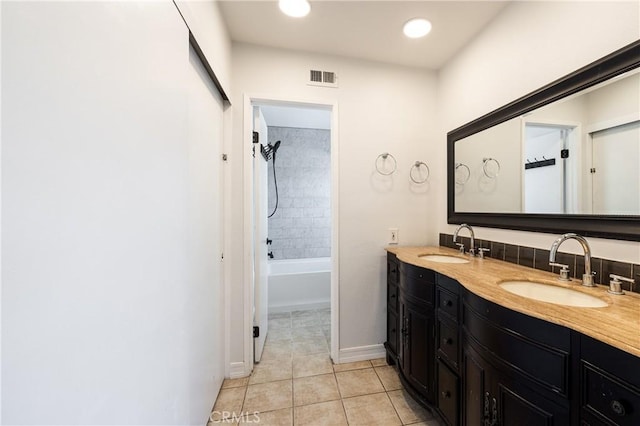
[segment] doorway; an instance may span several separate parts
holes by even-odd
[[[260,362],[269,333],[269,317],[280,318],[288,314],[301,325],[306,320],[314,327],[322,330],[332,358],[336,361],[338,344],[337,251],[337,138],[336,127],[337,105],[329,104],[245,97],[245,123],[250,123],[250,167],[245,167],[251,176],[244,175],[251,202],[247,204],[247,215],[250,219],[248,241],[251,248],[251,261],[247,266],[249,306],[244,309],[248,325],[245,343],[245,362],[251,364]]]

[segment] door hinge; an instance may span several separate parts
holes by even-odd
[[[260,336],[259,330],[259,326],[254,326],[253,329],[253,337],[256,338]]]
[[[259,142],[259,133],[255,131],[253,131],[253,136],[252,140],[254,144],[260,143]]]
[[[590,171],[591,175],[592,174],[596,173],[596,168],[591,168]]]
[[[564,159],[569,158],[569,149],[563,149],[562,148],[561,153],[560,157]]]

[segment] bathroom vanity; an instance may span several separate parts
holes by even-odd
[[[553,274],[493,259],[464,256],[451,249],[439,247],[396,247],[387,249],[387,362],[397,366],[401,380],[415,399],[439,415],[446,425],[559,425],[640,425],[640,295],[627,293],[621,296],[608,295],[605,287],[584,288],[575,280],[567,284],[560,283]],[[499,284],[509,280],[536,282],[564,288],[604,302],[601,308],[569,306],[530,299],[508,291]]]

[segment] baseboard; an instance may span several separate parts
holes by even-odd
[[[317,302],[287,305],[269,306],[268,309],[270,313],[276,313],[296,311],[300,311],[309,310],[330,308],[331,306],[330,300],[325,301],[321,301]]]
[[[244,362],[234,362],[230,364],[230,379],[234,379],[248,376],[245,372],[245,366]]]
[[[339,351],[339,359],[337,362],[341,364],[344,363],[384,358],[386,354],[383,344],[356,347],[341,349]]]

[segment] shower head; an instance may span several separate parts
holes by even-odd
[[[272,146],[271,143],[269,143],[267,144],[268,148],[268,156],[269,158],[273,157],[275,160],[276,153],[280,146],[281,142],[282,141],[278,140]]]

